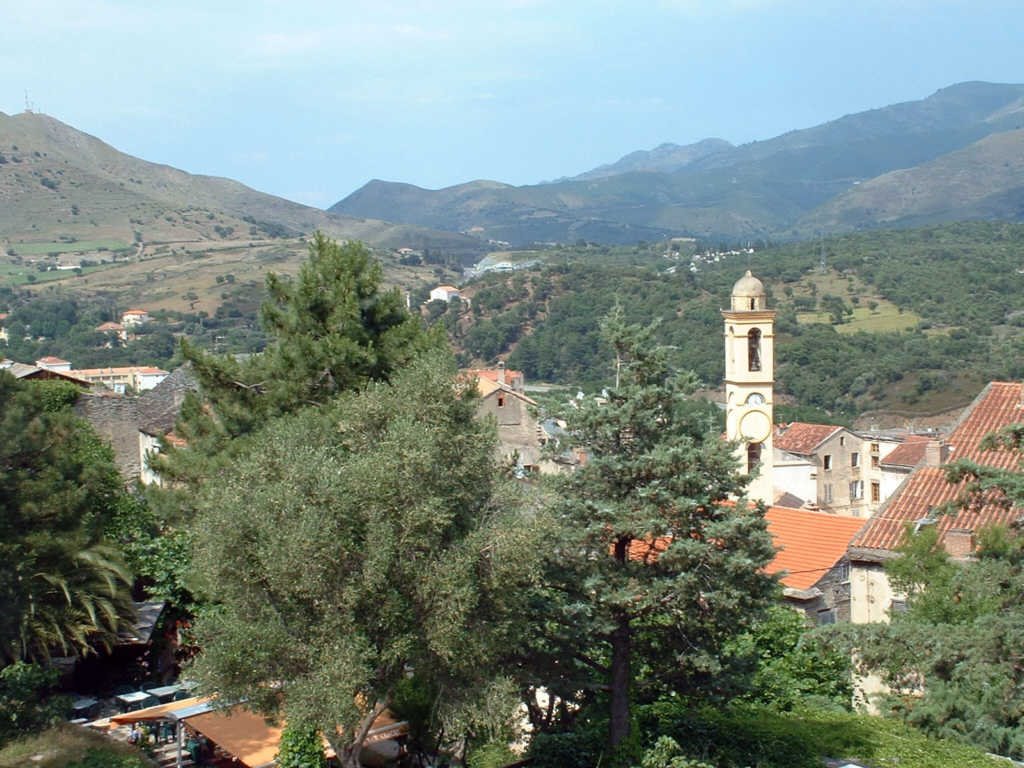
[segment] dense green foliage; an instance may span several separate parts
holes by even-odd
[[[574,473],[560,478],[553,506],[565,529],[553,555],[549,573],[550,611],[545,617],[544,647],[538,650],[560,656],[562,675],[579,675],[578,680],[562,680],[556,692],[572,698],[575,690],[609,690],[609,743],[614,748],[624,747],[629,736],[635,683],[647,690],[694,692],[710,686],[721,670],[721,647],[759,617],[775,595],[775,583],[760,571],[774,554],[761,509],[723,502],[742,493],[747,479],[738,474],[731,446],[720,439],[715,421],[688,398],[693,380],[669,367],[664,351],[651,343],[650,332],[624,323],[621,312],[613,312],[603,325],[607,340],[617,354],[621,380],[602,403],[586,399],[566,415],[568,430],[589,457]]]
[[[895,588],[907,591],[907,611],[893,615],[891,624],[849,627],[862,668],[878,673],[893,691],[886,704],[911,723],[934,735],[971,742],[993,752],[1017,758],[1024,756],[1024,730],[1020,718],[1024,707],[1024,672],[1020,664],[1020,649],[1024,640],[1024,610],[1019,599],[1024,589],[1024,541],[995,528],[981,532],[975,561],[953,562],[941,546],[935,529],[927,526],[907,541],[900,558],[888,566]]]
[[[657,756],[679,761],[656,763],[659,768],[703,768],[710,765],[714,768],[821,768],[825,757],[858,761],[868,765],[907,768],[994,768],[1006,762],[986,756],[980,749],[951,741],[932,739],[896,720],[825,710],[806,710],[783,712],[761,705],[737,704],[719,708],[691,706],[682,701],[667,698],[640,708],[636,721],[644,747],[638,765]],[[607,764],[606,746],[600,731],[587,721],[568,734],[539,734],[530,747],[534,768],[591,768]]]
[[[853,692],[850,656],[827,646],[813,633],[808,632],[804,613],[780,604],[774,606],[748,630],[731,641],[724,650],[723,656],[731,659],[733,664],[741,670],[746,666],[750,671],[749,687],[738,699],[766,704],[787,711],[810,707],[849,708]]]
[[[326,763],[324,754],[322,738],[318,730],[310,727],[298,727],[286,725],[283,731],[276,759],[278,768],[323,768]]]
[[[411,669],[437,697],[436,706],[450,710],[475,703],[501,655],[514,646],[522,613],[516,607],[526,588],[538,530],[512,508],[492,503],[495,476],[493,432],[475,418],[476,401],[454,385],[454,367],[434,356],[398,372],[391,382],[340,395],[335,401],[275,419],[252,437],[247,451],[221,470],[216,483],[206,484],[198,501],[196,570],[203,578],[211,605],[200,617],[195,631],[204,650],[194,672],[226,697],[247,697],[251,705],[270,712],[283,706],[289,723],[316,727],[326,734],[345,765],[353,765],[364,734]]]
[[[62,719],[69,709],[70,700],[65,696],[58,696],[55,691],[58,675],[56,668],[21,662],[16,662],[0,669],[0,745],[19,735],[40,730]]]
[[[0,605],[0,661],[47,658],[53,650],[65,654],[87,653],[94,645],[110,644],[130,611],[130,580],[119,554],[104,542],[105,529],[123,497],[121,479],[114,464],[112,451],[87,424],[67,410],[48,411],[49,398],[38,396],[33,385],[20,382],[0,370]]]

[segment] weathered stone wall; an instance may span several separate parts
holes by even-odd
[[[113,447],[116,463],[126,482],[131,482],[139,478],[140,470],[139,428],[138,398],[103,394],[82,393],[75,406],[76,413],[89,422],[100,435],[108,440]]]

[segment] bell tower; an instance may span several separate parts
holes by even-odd
[[[752,500],[761,500],[769,506],[774,499],[772,471],[773,457],[773,441],[774,327],[775,311],[767,309],[764,285],[748,269],[732,288],[730,308],[722,311],[725,335],[726,437],[739,444],[736,455],[742,471],[756,474],[748,488],[747,495]]]

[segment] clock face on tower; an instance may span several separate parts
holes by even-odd
[[[739,424],[739,433],[746,441],[759,443],[764,441],[769,437],[771,426],[771,422],[767,414],[759,410],[752,410],[743,415]]]
[[[751,394],[747,397],[746,402],[749,405],[761,405],[765,402],[765,398],[763,394],[755,392]]]

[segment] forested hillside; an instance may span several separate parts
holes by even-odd
[[[678,364],[693,369],[707,386],[718,387],[723,373],[720,308],[726,305],[732,284],[748,268],[765,281],[773,308],[778,309],[776,353],[779,392],[797,403],[848,416],[879,408],[924,413],[966,404],[985,380],[1024,376],[1024,226],[994,223],[968,223],[908,231],[867,233],[706,259],[666,258],[665,244],[627,248],[583,247],[552,249],[542,269],[485,276],[467,290],[471,307],[434,307],[435,316],[446,323],[466,357],[486,362],[507,353],[509,366],[523,369],[529,379],[575,384],[607,385],[613,371],[613,354],[599,342],[598,321],[618,301],[631,322],[659,321],[659,340],[674,347]]]

